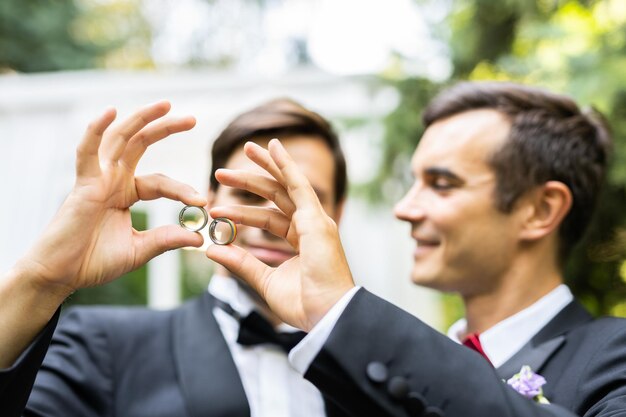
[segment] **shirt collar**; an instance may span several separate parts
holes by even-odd
[[[530,306],[509,317],[493,326],[480,335],[481,346],[496,369],[503,364],[518,351],[568,304],[573,300],[573,296],[567,285],[561,284],[553,290]],[[466,319],[461,319],[453,324],[448,331],[448,336],[453,340],[460,343],[460,336],[466,334],[467,324]]]
[[[228,304],[238,313],[242,316],[246,316],[257,307],[251,296],[241,289],[239,285],[234,278],[222,275],[214,274],[211,279],[208,288],[209,293],[220,300]]]
[[[208,290],[211,295],[228,304],[242,317],[246,316],[254,310],[262,314],[263,309],[253,297],[244,290],[235,278],[217,274],[214,274],[209,283]],[[282,323],[275,328],[282,331],[293,331],[300,330],[284,323]]]

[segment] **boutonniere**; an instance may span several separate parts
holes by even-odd
[[[540,375],[533,372],[529,366],[523,366],[518,374],[516,374],[506,382],[510,386],[516,391],[526,397],[543,404],[549,404],[549,402],[543,394],[542,386],[546,383],[545,378]]]

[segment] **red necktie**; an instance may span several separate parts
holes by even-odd
[[[483,349],[479,338],[479,334],[473,333],[468,335],[462,343],[465,346],[477,352],[482,356],[490,363],[491,363],[488,357]]]

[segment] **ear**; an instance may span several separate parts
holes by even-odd
[[[522,240],[538,240],[558,230],[563,220],[571,208],[573,199],[570,189],[564,183],[557,181],[549,181],[531,192],[529,198],[521,232],[521,236]]]

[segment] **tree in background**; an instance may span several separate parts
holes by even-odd
[[[150,54],[150,29],[143,17],[137,0],[113,0],[105,2],[89,2],[77,0],[1,0],[0,5],[0,71],[32,72],[85,69],[101,67],[120,67],[131,68],[148,67],[152,65]]]
[[[593,105],[606,115],[612,127],[615,140],[614,160],[609,176],[609,184],[602,195],[597,215],[586,237],[574,253],[566,269],[566,279],[575,294],[596,314],[626,315],[626,192],[626,74],[623,70],[626,66],[626,3],[620,0],[589,1],[529,0],[454,0],[451,14],[438,30],[450,46],[453,71],[449,81],[437,83],[424,79],[411,77],[393,81],[401,95],[399,107],[387,118],[381,167],[377,177],[368,187],[369,194],[377,199],[386,197],[385,191],[391,182],[403,182],[407,188],[411,180],[402,173],[409,172],[409,158],[423,132],[420,120],[421,112],[431,97],[444,86],[460,80],[509,80],[532,84],[568,94],[584,105]],[[460,314],[458,301],[448,301],[449,322]]]

